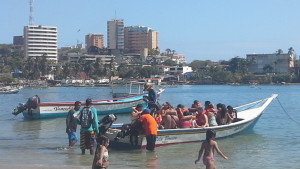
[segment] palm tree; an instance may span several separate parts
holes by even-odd
[[[172,50],[168,48],[165,50],[167,55],[169,55],[170,54]]]
[[[278,56],[279,55],[283,53],[283,50],[282,49],[278,49],[276,52]]]
[[[294,50],[291,46],[288,50],[288,54],[293,54],[294,52]]]

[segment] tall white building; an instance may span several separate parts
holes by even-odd
[[[108,49],[124,49],[124,21],[122,20],[110,20],[112,21],[107,21],[107,45]]]
[[[57,46],[58,48],[57,41],[58,41],[57,34],[57,27],[50,26],[34,25],[29,25],[24,27],[24,39],[25,53],[26,57],[32,57],[36,58],[37,57],[46,56],[48,60],[58,61],[57,60]]]

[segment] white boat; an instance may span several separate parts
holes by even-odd
[[[238,111],[238,121],[227,125],[216,126],[212,127],[202,128],[186,128],[168,129],[158,130],[158,135],[156,141],[156,146],[161,146],[182,143],[197,142],[203,140],[205,140],[206,136],[205,132],[209,129],[215,130],[217,134],[217,138],[227,137],[241,132],[245,130],[253,127],[269,104],[279,95],[273,94],[271,97],[253,102],[248,104],[237,107],[234,108]],[[108,129],[105,135],[110,139],[110,147],[127,148],[145,148],[147,143],[145,135],[139,135],[137,143],[132,143],[130,140],[130,134],[124,136],[124,130],[121,129],[122,124],[117,124],[113,125]],[[123,136],[121,135],[123,131]]]
[[[19,92],[19,89],[17,88],[6,87],[2,87],[1,89],[0,87],[0,94],[15,94]]]
[[[127,96],[139,94],[143,94],[144,92],[144,86],[145,82],[129,81],[131,82],[125,82],[113,83],[110,85],[112,89],[112,94],[113,98],[125,97]],[[156,86],[157,94],[160,95],[163,91],[164,93],[165,88],[157,87]]]
[[[13,110],[12,114],[15,115],[22,113],[25,118],[35,119],[40,118],[46,118],[65,117],[70,109],[74,107],[74,102],[76,101],[70,102],[48,102],[40,103],[40,100],[38,96],[34,96],[29,98],[26,104],[21,104]],[[138,104],[143,104],[146,108],[146,103],[143,98],[148,95],[146,92],[142,94],[134,95],[126,97],[112,99],[104,100],[93,100],[93,106],[97,109],[97,113],[100,115],[113,113],[116,114],[123,113],[127,113],[132,111],[132,107],[136,106]],[[82,105],[86,104],[82,100]]]

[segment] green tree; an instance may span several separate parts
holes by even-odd
[[[166,66],[173,66],[177,65],[176,62],[170,59],[166,60],[165,62],[161,63]]]
[[[94,66],[95,71],[95,75],[101,77],[105,76],[104,67],[102,62],[100,58],[97,58],[95,63]]]
[[[268,64],[263,67],[263,71],[267,73],[271,73],[273,70],[274,68],[270,65]]]
[[[150,78],[151,75],[155,75],[159,73],[158,70],[153,67],[147,66],[144,67],[139,71],[140,75],[140,77],[145,78]]]
[[[61,77],[65,78],[65,79],[71,75],[72,68],[70,63],[69,65],[68,63],[64,65],[63,65],[60,74],[61,72]]]

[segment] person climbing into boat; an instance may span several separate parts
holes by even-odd
[[[222,151],[220,150],[216,141],[214,141],[216,135],[215,131],[211,130],[207,130],[206,135],[206,140],[204,141],[203,142],[199,151],[197,160],[195,160],[195,164],[197,164],[198,160],[199,162],[202,155],[203,154],[203,163],[206,167],[206,169],[213,169],[217,168],[215,166],[214,153],[215,151],[225,159],[226,159],[227,161],[228,157],[224,155]],[[202,153],[204,152],[204,154]]]
[[[73,108],[70,110],[69,111],[66,118],[66,133],[68,134],[69,144],[67,149],[71,149],[76,143],[78,140],[77,134],[76,133],[77,125],[77,121],[76,116],[79,111],[81,106],[81,102],[80,101],[76,101],[74,104],[74,108]]]
[[[202,112],[206,114],[208,118],[208,122],[210,127],[213,126],[217,126],[218,124],[216,120],[216,113],[214,109],[214,105],[209,101],[205,101],[205,110]]]
[[[143,109],[143,108],[142,104],[139,104],[135,107],[133,107],[133,111],[131,113],[131,120],[133,121],[139,118]]]
[[[163,125],[165,129],[173,129],[178,127],[179,125],[179,120],[177,114],[177,112],[169,102],[165,102],[159,112],[162,116],[162,125]]]
[[[109,140],[107,136],[102,135],[99,139],[99,145],[97,147],[93,162],[92,169],[101,169],[108,168],[109,164],[109,156],[108,152]]]
[[[153,116],[150,115],[151,111],[151,110],[147,108],[145,109],[144,109],[141,116],[141,117],[137,120],[143,124],[143,129],[144,127],[147,143],[146,149],[152,151],[154,151],[155,147],[156,140],[157,134],[157,124]]]
[[[90,154],[92,155],[94,154],[94,150],[95,134],[99,134],[98,119],[97,112],[96,108],[92,106],[92,100],[88,98],[85,103],[87,105],[80,111],[79,120],[80,121],[78,121],[81,126],[80,133],[80,147],[83,155],[85,154],[85,150],[88,149],[90,150]]]
[[[148,91],[148,95],[147,99],[148,103],[148,107],[149,109],[154,108],[155,108],[157,112],[160,108],[158,101],[158,97],[157,92],[153,89],[153,85],[149,83],[145,83],[144,86],[144,91]]]

